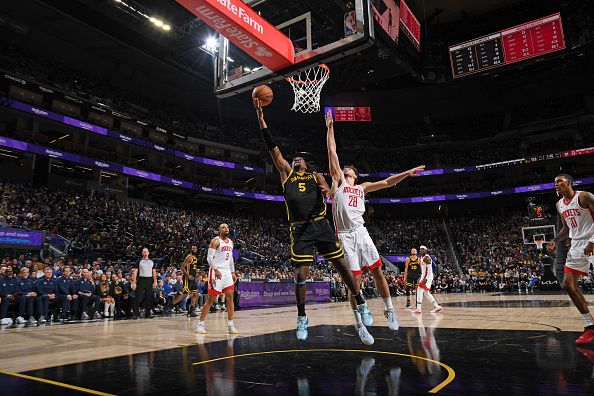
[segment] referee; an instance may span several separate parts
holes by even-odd
[[[134,308],[134,317],[137,318],[140,316],[139,311],[139,303],[142,298],[144,300],[145,318],[153,318],[152,312],[153,302],[153,289],[156,288],[156,270],[153,261],[147,257],[149,257],[149,252],[148,248],[143,248],[142,253],[142,259],[136,262],[133,269],[131,286],[132,290],[135,290]]]

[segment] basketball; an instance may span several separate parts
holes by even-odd
[[[270,104],[272,102],[273,98],[273,92],[271,88],[267,85],[262,85],[255,87],[252,92],[252,98],[257,98],[260,100],[261,106],[266,106]]]

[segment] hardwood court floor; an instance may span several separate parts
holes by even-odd
[[[370,330],[377,342],[369,348],[361,344],[352,327],[352,314],[346,303],[309,305],[310,337],[306,342],[298,342],[294,337],[295,307],[284,307],[237,311],[235,323],[241,335],[229,338],[224,332],[226,313],[210,314],[207,319],[207,335],[199,336],[194,333],[195,319],[190,320],[182,316],[132,321],[101,321],[89,323],[4,329],[0,331],[0,394],[84,394],[94,390],[102,394],[209,394],[213,395],[244,394],[363,394],[370,391],[379,394],[424,394],[431,390],[443,394],[594,394],[594,345],[577,349],[573,342],[583,328],[582,320],[566,295],[527,295],[454,294],[437,296],[445,309],[441,314],[417,316],[403,309],[405,298],[395,299],[401,329],[396,333],[388,330],[382,313],[383,305],[379,298],[367,301],[374,313],[375,325]],[[13,376],[16,372],[56,382],[50,383]],[[594,306],[594,295],[586,298]],[[86,388],[77,390],[62,384]]]

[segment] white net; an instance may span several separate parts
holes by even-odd
[[[312,113],[320,111],[320,94],[325,82],[329,79],[330,70],[326,65],[321,64],[297,73],[291,77],[286,79],[291,85],[293,89],[295,97],[294,104],[291,110],[306,113]]]

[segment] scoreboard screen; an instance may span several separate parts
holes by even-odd
[[[455,45],[449,48],[453,77],[456,78],[538,56],[548,53],[565,49],[565,44],[560,14],[556,13],[552,15],[491,34],[469,41]]]
[[[333,116],[334,121],[339,122],[371,122],[371,111],[370,107],[324,107],[324,114],[331,112]]]

